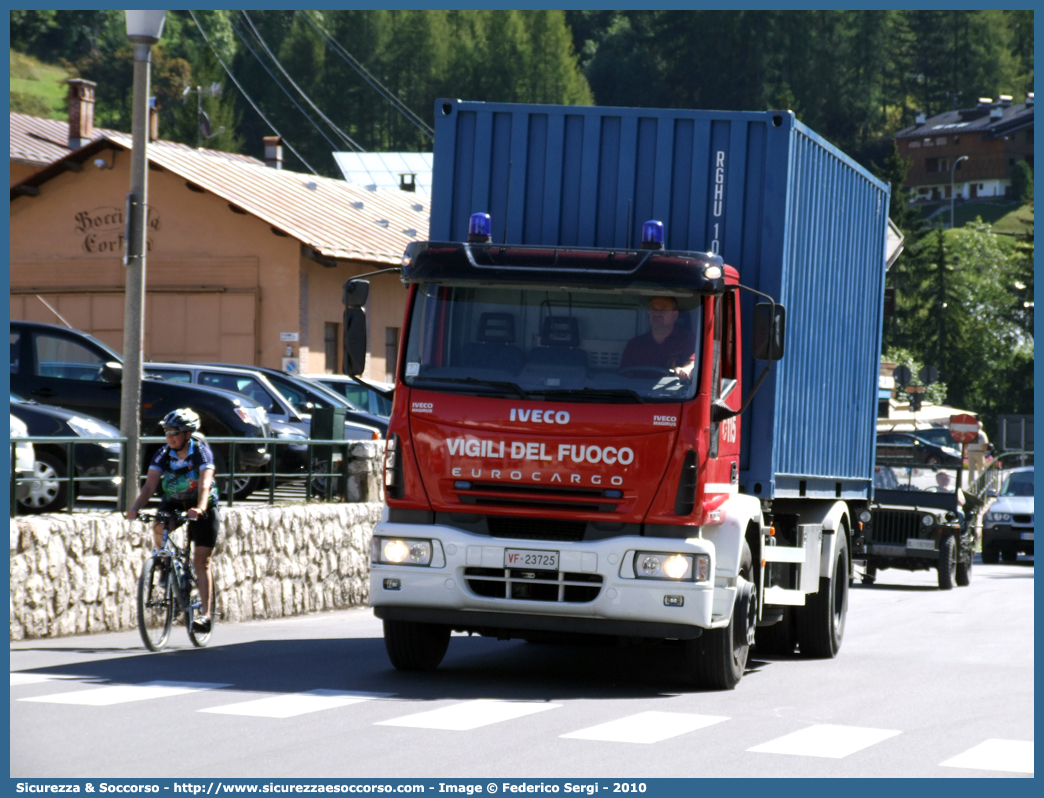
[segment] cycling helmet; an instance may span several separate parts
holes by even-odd
[[[190,408],[180,408],[172,411],[165,415],[161,423],[162,428],[176,428],[182,431],[196,432],[200,429],[201,423],[198,414]]]

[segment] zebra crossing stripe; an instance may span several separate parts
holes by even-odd
[[[834,725],[815,725],[747,749],[749,752],[785,754],[840,759],[902,733],[896,730]]]
[[[479,699],[380,722],[376,725],[460,731],[466,731],[560,707],[560,704],[548,703],[502,701],[489,699]]]
[[[390,693],[364,693],[323,689],[316,689],[300,693],[271,696],[254,700],[203,709],[198,711],[206,713],[283,719],[325,710],[337,708],[394,695]]]
[[[87,678],[81,676],[57,674],[46,674],[26,672],[10,672],[10,687],[60,680],[71,680]]]
[[[93,706],[107,706],[138,701],[175,696],[204,690],[217,689],[232,686],[227,684],[167,681],[155,681],[136,685],[120,685],[19,699],[20,701],[46,703]]]
[[[561,735],[562,738],[614,742],[649,744],[654,743],[729,720],[725,717],[672,712],[646,711],[627,717]]]
[[[1034,742],[997,739],[989,739],[976,746],[941,763],[940,767],[947,767],[1034,774]]]

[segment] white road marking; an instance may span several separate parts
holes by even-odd
[[[273,696],[248,701],[203,709],[199,712],[218,714],[275,718],[288,718],[329,709],[337,708],[393,695],[389,693],[365,693],[319,689],[299,693]]]
[[[1034,774],[1034,742],[996,739],[988,739],[982,743],[940,764],[939,766],[984,770]]]
[[[231,685],[226,684],[168,681],[155,681],[136,685],[120,685],[20,699],[20,701],[91,706],[106,706],[185,694],[198,691],[223,688]]]
[[[901,731],[860,727],[832,725],[815,725],[747,749],[750,752],[785,754],[840,759],[892,737],[901,734]]]
[[[465,731],[504,721],[518,718],[562,706],[560,704],[501,701],[488,699],[479,699],[385,721],[374,724],[379,725],[446,730]]]
[[[562,738],[615,742],[650,744],[729,720],[727,717],[672,712],[646,711],[627,717],[561,735]]]
[[[10,687],[39,683],[57,680],[80,679],[85,677],[73,675],[45,674],[26,672],[10,672]]]

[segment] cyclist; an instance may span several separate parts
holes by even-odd
[[[219,532],[220,520],[217,489],[214,483],[214,457],[204,437],[199,433],[200,421],[198,414],[190,408],[172,410],[162,420],[166,443],[151,460],[145,484],[125,515],[128,520],[135,520],[138,512],[159,488],[164,496],[159,511],[177,510],[185,513],[189,520],[187,525],[189,538],[194,544],[193,561],[201,602],[200,613],[193,624],[197,631],[205,633],[210,631],[211,561]],[[153,527],[155,549],[161,549],[163,542],[163,525],[157,522]]]

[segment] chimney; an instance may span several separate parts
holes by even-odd
[[[924,111],[920,110],[915,112],[915,125],[924,125],[926,121],[926,116]]]
[[[984,97],[980,97],[978,100],[978,107],[981,108],[989,107],[992,103],[992,98]]]
[[[410,173],[400,174],[400,190],[411,192],[416,192],[416,181],[415,183],[416,174]]]
[[[1013,96],[1009,95],[999,95],[999,100],[1000,104],[1004,107],[1008,107],[1012,105]]]
[[[156,97],[149,97],[149,112],[148,135],[150,142],[159,140],[159,109],[156,103]]]
[[[998,120],[1002,118],[1004,113],[1002,105],[999,103],[991,107],[989,117],[992,120]]]
[[[76,78],[65,81],[69,86],[67,97],[69,126],[68,145],[71,150],[78,149],[93,141],[94,126],[95,92],[96,83],[82,79]]]
[[[1033,107],[1034,103],[1034,92],[1029,92],[1026,96],[1025,104],[1026,108]]]
[[[280,136],[267,136],[263,138],[265,153],[265,162],[266,166],[276,169],[281,169],[283,160],[282,149],[282,141]]]

